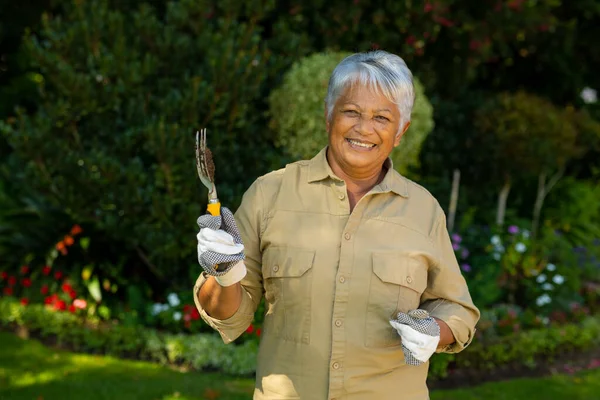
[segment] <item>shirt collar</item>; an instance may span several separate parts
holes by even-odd
[[[381,183],[375,186],[374,190],[381,192],[393,192],[403,197],[408,198],[409,196],[407,179],[394,170],[392,160],[388,157],[384,163],[384,167],[388,170],[387,171]],[[328,178],[338,181],[342,181],[342,179],[336,176],[333,172],[326,158],[327,146],[309,161],[308,183],[311,183],[324,180]]]

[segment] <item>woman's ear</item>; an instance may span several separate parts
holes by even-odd
[[[404,127],[400,129],[395,138],[394,145],[394,147],[398,146],[400,143],[401,139],[404,134],[408,129],[411,123],[409,120],[404,126]]]

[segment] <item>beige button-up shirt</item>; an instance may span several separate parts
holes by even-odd
[[[227,320],[215,320],[202,309],[196,296],[206,277],[200,274],[194,289],[196,304],[204,320],[219,332],[225,342],[231,342],[246,330],[263,295],[266,302],[266,312],[258,357],[254,399],[391,399],[420,400],[429,398],[426,383],[428,363],[416,367],[405,364],[400,337],[388,322],[398,312],[421,307],[447,323],[457,341],[440,351],[458,352],[471,342],[480,313],[472,301],[452,248],[441,207],[428,191],[397,173],[386,160],[388,170],[382,182],[361,199],[351,213],[344,181],[334,175],[327,161],[325,148],[313,160],[297,162],[257,179],[245,194],[235,217],[245,246],[247,275],[243,281],[243,300],[237,312]]]

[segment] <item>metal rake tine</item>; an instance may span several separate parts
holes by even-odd
[[[203,128],[201,132],[201,136],[202,140],[201,141],[201,145],[202,151],[205,151],[207,145],[206,140],[206,128]]]

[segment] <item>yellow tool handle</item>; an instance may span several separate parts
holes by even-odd
[[[217,203],[208,203],[207,208],[207,210],[211,215],[216,216],[220,216],[221,206],[220,202],[215,202]],[[218,270],[220,266],[216,265],[215,265],[215,270]]]
[[[207,207],[207,211],[212,215],[215,216],[219,216],[221,215],[220,210],[221,210],[221,206],[220,202],[215,202],[217,203],[209,203]]]

